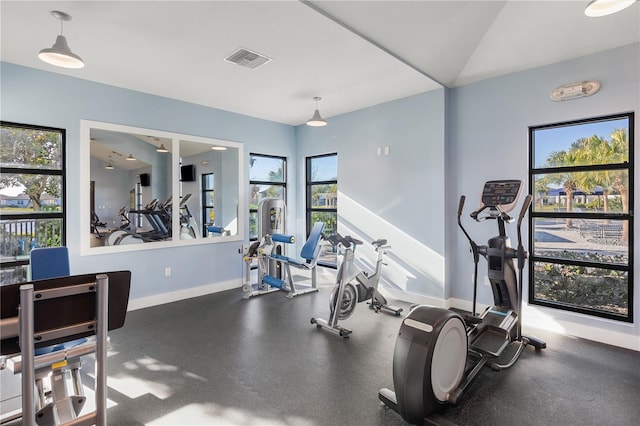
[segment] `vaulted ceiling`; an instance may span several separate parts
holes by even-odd
[[[314,96],[322,96],[319,106],[322,116],[329,117],[446,86],[452,87],[574,58],[640,41],[640,2],[617,14],[600,18],[588,18],[583,12],[589,0],[561,1],[358,1],[44,1],[0,1],[1,42],[0,54],[3,61],[185,101],[292,125],[303,124],[315,109]],[[63,32],[72,50],[83,58],[86,67],[78,70],[68,70],[48,65],[37,58],[38,51],[52,45],[60,31],[60,23],[49,13],[60,9],[74,18],[64,24]],[[241,46],[273,59],[265,65],[250,69],[222,60]],[[597,78],[585,70],[585,78]]]

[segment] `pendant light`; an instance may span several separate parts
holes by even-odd
[[[53,65],[61,67],[78,69],[84,67],[84,63],[82,59],[71,51],[67,43],[66,38],[62,35],[63,21],[71,21],[71,16],[63,12],[54,10],[51,13],[55,18],[60,20],[61,26],[60,36],[58,34],[56,41],[52,47],[43,49],[39,52],[38,57],[43,61]]]
[[[316,97],[312,98],[314,99],[316,103],[316,108],[313,116],[305,123],[309,126],[317,127],[326,126],[327,122],[321,117],[318,108],[318,103],[321,99],[321,97]]]
[[[163,145],[165,144],[160,144],[162,145],[155,150],[160,153],[166,153],[170,151]]]
[[[131,152],[128,157],[125,159],[128,161],[133,161],[137,160],[132,156]]]
[[[605,16],[616,13],[632,5],[636,0],[593,0],[588,5],[585,10],[585,15],[592,17],[600,17]]]
[[[109,156],[109,162],[106,164],[105,169],[108,170],[112,170],[114,169],[114,165],[113,167],[111,156]]]

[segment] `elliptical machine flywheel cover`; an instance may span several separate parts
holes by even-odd
[[[464,322],[461,316],[449,310],[428,306],[418,306],[411,311],[403,321],[395,345],[393,361],[393,380],[399,414],[409,423],[422,424],[424,418],[441,408],[447,402],[448,394],[459,386],[464,374],[466,364],[468,344]]]

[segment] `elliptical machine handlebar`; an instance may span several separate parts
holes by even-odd
[[[458,211],[458,216],[457,220],[460,228],[468,240],[470,245],[474,261],[473,292],[472,318],[476,316],[477,288],[478,267],[479,259],[480,252],[479,247],[476,242],[472,239],[462,224],[461,219],[463,209],[466,198],[465,195],[461,195],[459,202]],[[477,217],[477,211],[474,211],[470,216],[476,220],[478,220],[474,215],[474,213]]]
[[[470,214],[470,217],[479,222],[489,219],[495,219],[499,218],[506,223],[511,223],[514,219],[507,212],[503,211],[499,205],[493,206],[484,205],[475,211]],[[480,213],[489,208],[489,213],[484,216],[480,216]]]
[[[462,224],[461,219],[463,208],[465,203],[466,197],[467,196],[463,195],[460,198],[459,202],[457,220],[459,226],[469,241],[472,247],[477,247],[476,243],[474,242]],[[475,219],[474,215],[475,213],[477,217],[477,212],[473,212],[472,214],[471,212],[471,217]],[[474,252],[474,258],[475,256],[475,250]]]
[[[521,224],[528,209],[531,203],[532,197],[530,194],[527,194],[521,208],[517,223],[517,233],[518,243],[517,252],[518,266],[521,271],[524,266],[524,262],[527,257],[527,253],[524,249],[522,242]]]
[[[516,336],[519,341],[522,337],[522,302],[521,297],[522,293],[523,271],[528,254],[524,248],[522,241],[521,224],[527,211],[531,205],[532,195],[527,194],[521,208],[517,224],[517,231],[518,245],[517,249],[518,271],[518,293],[520,296],[518,299],[517,314],[519,319],[516,330]]]

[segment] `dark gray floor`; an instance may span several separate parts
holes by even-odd
[[[125,328],[110,333],[114,355],[109,358],[109,399],[118,404],[108,410],[109,425],[179,424],[381,425],[406,425],[396,413],[380,405],[377,396],[378,388],[392,386],[392,359],[395,340],[401,318],[372,312],[363,302],[343,325],[354,329],[349,340],[317,329],[308,322],[312,316],[326,317],[328,313],[328,290],[290,300],[279,292],[243,301],[239,289],[128,313]],[[447,407],[442,414],[443,418],[459,425],[635,425],[640,417],[640,353],[549,333],[535,332],[537,336],[546,339],[549,347],[540,353],[528,349],[512,369],[496,373],[486,368],[457,407]]]

